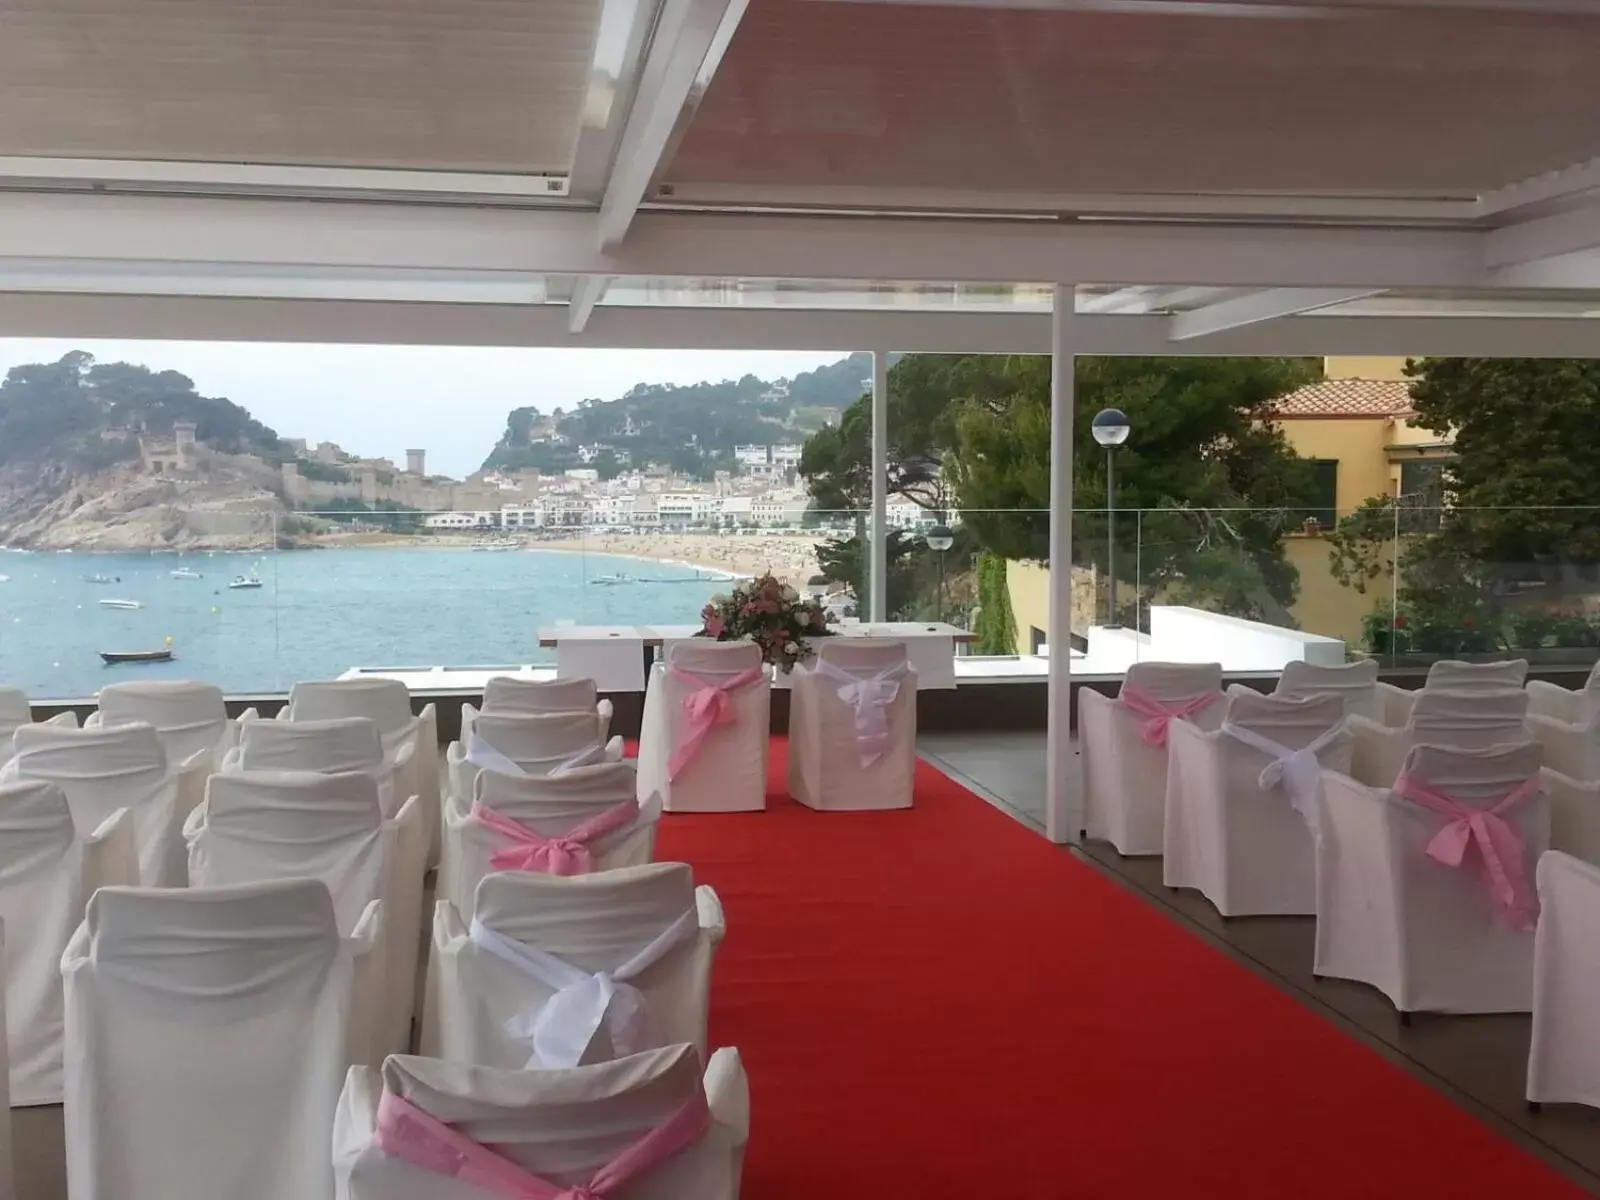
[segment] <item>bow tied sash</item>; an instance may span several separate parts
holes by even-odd
[[[490,855],[490,865],[493,870],[523,870],[565,876],[588,874],[594,871],[594,843],[642,818],[651,818],[648,808],[629,799],[602,811],[564,834],[547,837],[479,801],[474,801],[470,816],[509,843]]]
[[[868,768],[875,764],[889,748],[890,738],[888,708],[898,698],[902,684],[909,672],[908,664],[902,662],[873,675],[860,675],[849,673],[823,658],[818,658],[810,669],[813,673],[839,685],[837,691],[838,698],[853,709],[857,747],[862,768]]]
[[[668,778],[673,781],[695,757],[714,728],[731,723],[734,718],[733,692],[761,682],[765,677],[764,669],[758,665],[722,680],[709,680],[669,664],[667,671],[673,677],[692,686],[693,690],[683,699],[684,721],[678,726],[676,744],[668,762]]]
[[[1528,881],[1525,866],[1525,844],[1517,827],[1505,817],[1543,791],[1543,781],[1536,775],[1485,807],[1471,807],[1414,775],[1402,774],[1395,783],[1393,793],[1449,819],[1430,840],[1425,852],[1436,862],[1458,869],[1463,865],[1469,845],[1477,845],[1481,857],[1484,881],[1496,910],[1514,930],[1533,931],[1539,910],[1538,898]]]
[[[384,1154],[436,1175],[452,1178],[504,1200],[610,1200],[629,1183],[682,1152],[706,1135],[712,1121],[704,1092],[698,1090],[664,1122],[648,1131],[596,1171],[586,1184],[563,1187],[538,1176],[446,1124],[396,1094],[386,1091],[379,1100],[374,1140]]]
[[[541,949],[514,940],[474,919],[469,934],[476,947],[554,993],[535,1011],[522,1013],[505,1023],[506,1034],[533,1047],[527,1069],[577,1066],[600,1029],[606,1029],[616,1058],[645,1049],[647,1005],[644,995],[629,982],[699,933],[698,913],[691,907],[627,961],[608,971],[586,972]]]
[[[1158,748],[1167,745],[1170,723],[1175,719],[1187,719],[1222,698],[1222,693],[1213,691],[1174,701],[1162,701],[1140,687],[1124,683],[1120,689],[1118,699],[1122,705],[1143,719],[1139,728],[1139,736],[1149,746]]]
[[[1266,790],[1279,788],[1287,794],[1291,805],[1314,834],[1319,828],[1317,801],[1321,783],[1320,755],[1349,741],[1351,735],[1342,723],[1327,730],[1306,746],[1297,750],[1284,746],[1256,731],[1225,721],[1221,727],[1222,732],[1272,758],[1259,775],[1259,785]]]

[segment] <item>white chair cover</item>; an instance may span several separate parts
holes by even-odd
[[[403,746],[392,756],[387,752],[377,725],[369,718],[356,717],[311,721],[248,721],[240,723],[239,746],[225,757],[224,771],[311,771],[330,774],[364,772],[376,777],[383,814],[393,817],[409,794],[411,747]]]
[[[401,680],[362,678],[349,680],[304,682],[293,685],[286,711],[291,721],[301,722],[365,716],[377,725],[386,758],[397,766],[397,795],[384,812],[392,816],[407,796],[416,795],[421,799],[424,825],[430,830],[430,854],[436,855],[441,794],[439,740],[435,705],[426,704],[419,715],[413,713],[410,691]]]
[[[614,635],[562,637],[558,634],[556,641],[557,673],[560,679],[591,679],[600,690],[610,692],[639,692],[645,687],[643,636],[619,632]]]
[[[0,1120],[0,1196],[12,1197],[17,1195],[13,1167],[13,1137],[12,1124],[9,1113],[11,1105],[9,1089],[9,1053],[7,1045],[0,1043],[0,1110],[6,1113],[4,1120]],[[0,987],[0,1028],[5,1028],[4,989]],[[0,923],[0,960],[3,960],[6,948],[4,926]]]
[[[1578,781],[1600,783],[1600,715],[1578,724],[1530,712],[1526,720],[1527,732],[1544,747],[1546,766]]]
[[[1526,659],[1476,663],[1453,660],[1439,660],[1430,665],[1424,690],[1447,690],[1456,692],[1513,688],[1521,689],[1525,684],[1529,665]]]
[[[352,939],[340,939],[328,889],[312,880],[183,891],[103,889],[90,901],[85,919],[62,960],[66,1002],[65,1137],[69,1194],[76,1200],[168,1200],[185,1196],[256,1200],[303,1200],[332,1194],[328,1141],[342,1078],[351,1064],[365,1057],[363,1012],[375,999],[367,972],[381,919],[377,905]]]
[[[60,959],[90,900],[97,888],[138,884],[137,842],[132,818],[126,810],[119,810],[91,834],[79,834],[61,788],[49,782],[31,781],[0,786],[0,918],[6,931],[5,962],[6,1040],[9,1046],[10,1103],[19,1106],[58,1104],[62,1098],[63,1008]]]
[[[1600,782],[1575,780],[1547,765],[1543,775],[1550,806],[1550,849],[1564,853],[1589,863],[1600,864]],[[1547,749],[1545,762],[1550,761]]]
[[[1583,687],[1577,690],[1571,690],[1546,681],[1531,680],[1525,685],[1530,697],[1529,715],[1548,717],[1571,725],[1586,726],[1600,716],[1600,661],[1591,670]]]
[[[376,781],[366,773],[322,774],[314,772],[243,772],[212,777],[206,803],[192,815],[185,831],[188,842],[191,886],[208,887],[309,877],[323,883],[331,893],[340,934],[349,937],[372,901],[383,901],[385,1006],[389,1016],[382,1038],[385,1051],[408,1047],[414,1003],[428,841],[419,799],[410,797],[392,821],[382,817]]]
[[[75,823],[80,829],[97,830],[118,810],[126,808],[132,816],[138,849],[140,881],[147,886],[182,886],[186,880],[186,853],[182,835],[183,821],[202,798],[209,767],[197,759],[181,770],[172,770],[156,730],[146,723],[93,730],[38,724],[19,728],[14,736],[17,752],[0,776],[0,780],[43,780],[56,783],[65,794]]]
[[[0,764],[11,757],[11,737],[16,729],[32,722],[31,708],[27,695],[19,689],[8,687],[0,687]]]
[[[1352,760],[1352,776],[1371,787],[1386,787],[1394,781],[1409,750],[1415,746],[1432,745],[1472,750],[1527,741],[1529,735],[1525,719],[1529,700],[1525,690],[1503,687],[1464,691],[1431,688],[1418,692],[1404,728],[1389,728],[1355,716],[1349,722],[1355,739]]]
[[[334,1126],[333,1153],[339,1200],[505,1200],[505,1195],[608,1195],[617,1200],[737,1200],[749,1122],[748,1084],[737,1051],[725,1047],[713,1056],[701,1079],[700,1057],[692,1045],[678,1045],[604,1063],[565,1070],[505,1071],[414,1057],[392,1057],[379,1072],[360,1068],[350,1071]],[[436,1172],[455,1155],[433,1155],[431,1169],[386,1153],[380,1143],[380,1111],[390,1114],[394,1097],[501,1158],[522,1186],[493,1191]],[[616,1188],[581,1192],[625,1150],[702,1098],[710,1110],[709,1128],[689,1146]],[[527,1174],[554,1186],[539,1188]]]
[[[636,799],[635,772],[630,762],[610,762],[570,770],[559,775],[518,777],[485,770],[478,775],[469,801],[453,799],[446,805],[443,843],[436,895],[463,913],[472,913],[474,893],[480,881],[493,871],[514,868],[494,865],[496,854],[518,851],[520,842],[499,829],[498,816],[543,839],[558,839],[581,830],[606,814],[630,806],[637,815],[587,841],[584,849],[595,872],[645,864],[652,860],[660,812],[659,800],[651,798],[641,805]],[[493,812],[486,816],[477,806],[481,805]]]
[[[471,795],[477,773],[486,768],[513,775],[543,776],[581,766],[623,759],[622,738],[603,739],[610,718],[592,710],[531,715],[479,713],[469,727],[463,726],[463,740],[450,744],[446,756],[449,791],[457,800]]]
[[[1084,830],[1089,837],[1108,840],[1122,855],[1156,855],[1162,853],[1168,755],[1167,738],[1171,723],[1184,719],[1209,732],[1219,727],[1224,711],[1221,692],[1221,666],[1216,664],[1137,663],[1129,667],[1118,698],[1112,699],[1085,687],[1077,693],[1080,744],[1084,775]],[[1162,721],[1130,708],[1127,701],[1139,695],[1170,711],[1190,710],[1187,715]],[[1153,735],[1152,720],[1163,725],[1156,745],[1145,739]]]
[[[1486,858],[1477,834],[1466,825],[1384,788],[1371,788],[1330,771],[1324,775],[1323,836],[1317,842],[1317,925],[1314,971],[1319,975],[1364,981],[1384,992],[1401,1012],[1527,1012],[1531,1005],[1533,938],[1502,912],[1486,882]],[[1502,802],[1509,793],[1542,782],[1539,746],[1525,742],[1474,751],[1421,745],[1408,753],[1403,770],[1470,810],[1495,811],[1523,845],[1519,855],[1498,851],[1508,872],[1520,868],[1531,881],[1535,860],[1548,847],[1549,803],[1541,793],[1508,807]],[[1461,850],[1458,867],[1443,861],[1453,845]]]
[[[1183,722],[1173,722],[1170,738],[1164,838],[1163,876],[1167,886],[1198,888],[1224,916],[1313,914],[1315,910],[1314,852],[1322,768],[1349,771],[1350,737],[1345,727],[1345,697],[1335,693],[1302,697],[1262,695],[1238,686],[1230,690],[1221,729],[1210,733]]]
[[[714,890],[695,887],[691,868],[681,863],[660,863],[571,877],[523,873],[491,873],[478,886],[471,926],[451,903],[439,902],[435,912],[421,1053],[448,1060],[503,1068],[568,1067],[605,1060],[660,1046],[690,1041],[704,1054],[712,959],[725,930],[722,910]]]
[[[692,638],[672,646],[669,659],[655,665],[645,700],[638,755],[638,793],[641,801],[658,794],[666,811],[703,812],[753,811],[765,808],[770,721],[770,682],[762,668],[761,649],[751,642],[717,642]],[[700,704],[703,722],[699,725],[687,709],[690,704]],[[713,686],[722,699],[710,694]]]
[[[1383,706],[1377,689],[1379,665],[1375,658],[1337,665],[1314,664],[1303,660],[1292,660],[1285,664],[1273,694],[1282,696],[1299,697],[1335,694],[1344,701],[1346,713],[1379,722],[1383,720]]]
[[[834,639],[821,642],[815,662],[797,667],[791,677],[788,778],[791,797],[810,808],[836,810],[909,808],[913,802],[918,676],[908,662],[905,643],[875,639]]]
[[[482,712],[503,715],[523,716],[593,712],[600,718],[599,741],[607,740],[614,709],[611,701],[599,699],[594,681],[586,678],[531,680],[500,676],[491,678],[486,685]],[[461,710],[461,742],[468,741],[480,711],[465,703]]]
[[[90,722],[101,727],[140,723],[153,725],[165,746],[170,762],[183,763],[204,752],[214,770],[231,741],[232,731],[221,689],[213,685],[188,681],[153,681],[107,685],[98,695],[98,711]]]
[[[1526,1094],[1529,1102],[1574,1103],[1600,1108],[1600,953],[1600,867],[1554,851],[1541,856],[1537,866],[1537,886],[1542,909],[1534,941],[1532,1032]]]

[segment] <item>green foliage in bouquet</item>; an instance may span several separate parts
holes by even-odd
[[[807,640],[830,635],[828,613],[819,603],[803,598],[797,591],[769,574],[739,583],[731,593],[714,595],[701,611],[703,627],[699,635],[721,641],[753,641],[761,648],[763,660],[787,673],[816,652]]]

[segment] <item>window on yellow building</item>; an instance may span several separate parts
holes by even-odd
[[[1304,511],[1304,518],[1307,523],[1314,522],[1321,528],[1330,530],[1336,526],[1338,519],[1337,500],[1338,460],[1319,459],[1311,461],[1314,503]]]

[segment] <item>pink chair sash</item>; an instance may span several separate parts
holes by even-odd
[[[1177,701],[1162,701],[1136,685],[1124,683],[1119,691],[1118,699],[1123,706],[1144,719],[1139,726],[1139,735],[1144,742],[1153,747],[1164,747],[1168,740],[1170,722],[1175,719],[1186,719],[1222,698],[1222,693],[1213,691]]]
[[[765,676],[762,666],[755,666],[721,681],[707,680],[675,666],[669,666],[667,673],[696,687],[683,701],[685,720],[678,725],[676,743],[668,764],[668,778],[673,781],[696,755],[715,726],[731,723],[734,716],[732,692],[760,682]]]
[[[547,837],[476,800],[471,810],[472,817],[513,844],[491,854],[490,865],[494,870],[523,870],[565,876],[588,874],[594,870],[592,843],[638,819],[641,810],[637,802],[625,801],[599,813],[565,834]]]
[[[379,1102],[374,1140],[385,1154],[432,1173],[461,1181],[507,1200],[605,1200],[620,1188],[684,1150],[704,1136],[710,1125],[710,1112],[703,1092],[698,1092],[663,1123],[644,1134],[598,1170],[587,1184],[564,1188],[539,1177],[452,1128],[394,1093],[385,1092]]]
[[[1513,929],[1530,932],[1535,926],[1539,909],[1538,897],[1528,882],[1525,867],[1525,842],[1516,827],[1504,817],[1543,791],[1543,783],[1536,775],[1483,809],[1470,807],[1413,775],[1403,774],[1396,781],[1393,792],[1450,820],[1430,839],[1426,852],[1430,858],[1449,867],[1461,868],[1469,844],[1476,843],[1482,856],[1484,881],[1496,908]]]

